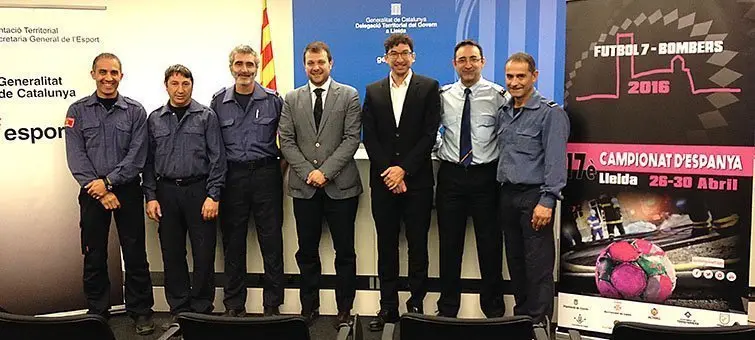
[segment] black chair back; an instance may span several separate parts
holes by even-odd
[[[7,340],[14,340],[18,339],[31,340],[68,339],[91,340],[115,340],[115,337],[106,320],[102,317],[98,315],[81,315],[61,317],[40,317],[16,315],[7,313],[0,312],[0,339]]]
[[[181,313],[177,318],[181,331],[184,340],[226,339],[230,340],[239,339],[279,339],[302,340],[310,340],[309,330],[304,318],[300,316],[279,316],[244,318],[234,318],[194,313]]]
[[[354,315],[352,329],[352,340],[364,340],[362,320],[358,314]]]
[[[654,325],[631,322],[619,322],[614,326],[611,338],[615,340],[659,339],[668,340],[755,340],[755,327],[749,326],[707,327],[674,327]]]
[[[521,316],[480,319],[460,319],[409,313],[402,315],[399,324],[400,339],[407,340],[452,339],[474,340],[503,339],[522,339],[531,340],[533,336],[533,326],[532,319],[527,316]]]

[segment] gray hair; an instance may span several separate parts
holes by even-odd
[[[255,66],[259,67],[259,57],[256,51],[248,45],[242,44],[233,48],[229,55],[229,66],[233,65],[234,59],[236,54],[250,54],[254,57],[255,61]]]

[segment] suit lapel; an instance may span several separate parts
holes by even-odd
[[[302,112],[306,117],[304,118],[309,121],[312,131],[317,132],[315,126],[313,111],[313,107],[309,85],[302,87],[299,91],[300,101],[298,112]]]
[[[418,96],[420,85],[419,81],[417,80],[416,76],[413,76],[411,81],[407,90],[406,96],[402,108],[402,113],[399,121],[398,128],[402,125],[407,115],[411,114],[410,108],[418,107],[415,105],[415,101]]]
[[[322,131],[332,111],[333,111],[339,95],[341,86],[332,79],[326,96],[323,111],[319,128],[317,132],[318,137]]]
[[[395,117],[395,113],[393,109],[391,94],[390,75],[381,82],[382,95],[384,96],[386,102],[389,109],[389,116],[384,118],[389,120],[392,122],[391,126],[396,126]]]

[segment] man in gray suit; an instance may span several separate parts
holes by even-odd
[[[300,297],[303,315],[310,324],[319,314],[319,283],[321,271],[319,248],[323,216],[328,223],[336,252],[335,266],[337,275],[336,296],[338,311],[337,324],[348,322],[355,295],[356,273],[356,256],[354,248],[354,228],[359,196],[363,191],[357,166],[353,157],[359,145],[361,125],[359,95],[353,87],[338,83],[330,78],[333,59],[328,46],[322,42],[312,42],[304,49],[304,64],[309,80],[307,84],[288,93],[285,97],[279,125],[281,152],[290,165],[289,180],[289,193],[292,197],[299,247],[295,257],[301,273]]]

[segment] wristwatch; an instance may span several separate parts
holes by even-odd
[[[113,186],[109,178],[105,176],[104,181],[106,188],[107,191],[111,191],[113,190]]]

